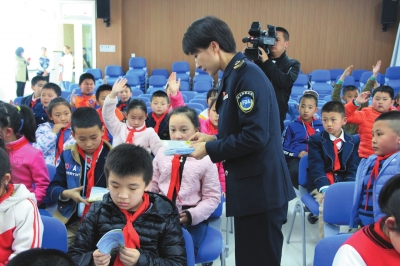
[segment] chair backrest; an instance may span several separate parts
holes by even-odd
[[[198,75],[194,76],[193,81],[195,83],[201,81],[206,81],[210,83],[212,87],[213,81],[214,83],[213,77],[212,77],[208,75],[204,75],[202,74],[203,75]]]
[[[182,228],[183,235],[185,242],[186,251],[187,255],[187,265],[190,266],[195,266],[194,247],[193,240],[190,234],[186,229]]]
[[[43,232],[42,243],[42,248],[51,249],[56,249],[67,253],[68,248],[67,231],[65,226],[62,222],[55,218],[45,216],[41,216],[44,228]]]
[[[332,101],[332,99],[331,95],[326,95],[323,99],[327,102]]]
[[[131,74],[127,75],[129,74],[125,75],[125,77],[127,80],[127,84],[131,86],[131,87],[135,87],[140,88],[140,84],[141,85],[139,76],[135,75],[129,75]]]
[[[314,83],[330,83],[331,81],[331,75],[329,71],[327,70],[314,70],[311,74],[311,82]]]
[[[167,69],[161,68],[156,68],[158,69],[153,69],[151,75],[152,76],[159,75],[164,76],[167,80],[169,76],[169,73]]]
[[[307,187],[307,183],[308,167],[308,155],[304,155],[300,160],[299,165],[298,180],[300,185],[304,187]]]
[[[69,86],[69,91],[72,92],[77,89],[79,90],[80,88],[79,89],[79,84],[73,83],[72,82]]]
[[[181,92],[184,96],[185,94],[188,102],[194,98],[195,98],[195,97],[197,94],[197,92],[191,91],[181,91]]]
[[[143,94],[143,92],[139,89],[132,89],[132,96],[135,97]]]
[[[54,165],[46,164],[46,165],[48,172],[50,181],[52,181],[53,180],[54,176],[56,173],[56,167]]]
[[[200,92],[200,93],[203,92],[207,92],[212,88],[212,84],[208,81],[205,81],[201,80],[203,81],[199,81],[195,83],[194,82],[193,91]]]
[[[355,69],[357,70],[353,70],[351,74],[351,76],[353,76],[355,81],[358,82],[360,81],[361,76],[364,72],[368,72],[368,70],[362,69]]]
[[[132,69],[143,69],[147,67],[146,59],[142,57],[131,57],[129,60],[129,68]]]
[[[205,109],[203,105],[198,103],[191,102],[187,102],[189,103],[186,103],[186,107],[187,106],[194,109],[204,110]]]
[[[97,80],[101,79],[103,78],[101,69],[97,68],[91,69],[93,68],[89,68],[87,69],[86,69],[85,73],[89,73],[93,75],[96,81]]]
[[[107,65],[105,69],[105,75],[111,77],[117,77],[124,76],[124,74],[121,66],[115,65]]]
[[[299,74],[293,85],[300,86],[304,86],[304,88],[307,88],[308,83],[308,79],[307,75],[303,74]]]
[[[186,74],[190,75],[190,66],[188,62],[184,61],[176,61],[178,62],[173,62],[172,67],[172,72],[176,72],[178,74]]]
[[[333,263],[334,258],[338,250],[342,245],[351,235],[352,234],[339,234],[341,235],[336,235],[328,237],[326,237],[320,240],[317,244],[315,248],[313,265],[320,266],[331,266]]]
[[[195,75],[208,75],[208,73],[201,68],[195,68]]]
[[[206,98],[194,98],[192,99],[188,102],[193,103],[197,103],[202,105],[204,110],[206,108],[208,107]]]
[[[181,93],[183,91],[190,91],[190,86],[189,82],[185,81],[182,81],[182,79],[180,85],[180,89]]]
[[[336,81],[336,77],[339,75],[343,74],[344,70],[345,69],[337,68],[332,68],[334,69],[330,69],[329,71],[331,75],[331,81]]]
[[[13,102],[14,102],[14,105],[17,106],[21,106],[22,98],[24,97],[16,97]]]
[[[386,79],[390,80],[394,79],[396,80],[400,79],[400,66],[394,66],[392,67],[388,67],[386,70],[386,71],[385,75]]]
[[[167,82],[167,78],[161,75],[152,75],[149,79],[149,86],[152,87],[163,87],[165,86]]]
[[[350,76],[349,76],[345,77],[345,78],[343,82],[342,87],[344,87],[352,85],[354,86],[355,85],[355,81],[354,77]],[[338,76],[336,82],[339,80],[340,76]]]
[[[150,102],[150,98],[146,96],[143,96],[146,94],[144,94],[137,96],[136,99],[142,100],[142,101],[146,103],[146,102]]]
[[[61,97],[65,98],[63,99],[68,99],[68,95],[69,97],[71,95],[71,91],[62,91],[61,93]]]
[[[340,182],[331,185],[325,192],[324,201],[324,221],[327,223],[337,225],[349,225],[350,223],[351,211],[353,203],[354,192],[355,186],[355,182]]]

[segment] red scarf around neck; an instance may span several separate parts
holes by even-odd
[[[23,135],[21,138],[17,140],[6,144],[7,148],[12,151],[16,151],[26,145],[30,143],[29,142]]]
[[[372,178],[375,181],[379,174],[379,167],[382,160],[385,160],[395,153],[394,151],[393,153],[385,155],[386,156],[377,156],[376,160],[367,184],[366,193],[366,204],[364,210],[367,210],[368,204],[368,192],[372,182]]]
[[[36,104],[39,98],[35,98],[37,99],[31,100],[30,105],[31,108],[33,108]]]
[[[152,117],[154,120],[156,124],[154,127],[155,132],[158,134],[159,128],[162,121],[168,113],[168,108],[160,117],[156,117],[158,116],[153,112],[152,113]]]
[[[138,130],[137,130],[134,128],[132,128],[132,129],[127,126],[128,131],[129,131],[128,135],[126,139],[126,143],[131,144],[133,144],[134,133],[138,132],[142,132],[142,131],[146,130],[146,126],[144,125],[142,129]]]
[[[339,170],[340,170],[341,167],[339,157],[339,153],[338,149],[337,144],[338,143],[342,141],[340,138],[337,138],[337,139],[333,141],[334,159],[334,164],[333,171],[331,172],[326,173],[328,179],[330,184],[333,184],[334,182],[334,180],[333,173]]]
[[[14,192],[14,185],[10,183],[8,183],[7,186],[7,191],[4,195],[0,197],[0,204],[5,200],[11,196]]]
[[[69,124],[63,128],[59,131],[59,136],[56,148],[55,158],[54,165],[56,165],[56,163],[63,150],[63,146],[65,141],[64,140],[64,132],[70,128],[71,124]]]
[[[134,227],[133,224],[138,217],[142,214],[146,212],[150,205],[149,195],[145,192],[142,199],[143,201],[141,205],[139,207],[133,214],[129,212],[126,210],[121,210],[121,211],[124,215],[126,219],[126,224],[123,229],[122,231],[124,236],[125,244],[126,247],[135,249],[136,248],[140,248],[140,237]],[[116,259],[114,263],[114,266],[121,266],[123,265],[119,257],[119,252]]]
[[[167,196],[172,202],[173,199],[174,193],[175,191],[177,195],[178,194],[180,189],[180,184],[181,180],[180,179],[180,165],[182,161],[181,160],[181,155],[174,155],[173,160],[172,158],[172,163],[171,178]]]
[[[90,164],[91,166],[88,172],[84,164],[83,168],[83,171],[87,171],[86,178],[87,176],[87,183],[86,181],[87,186],[85,196],[88,199],[90,197],[90,193],[95,181],[95,172],[96,164],[100,154],[103,147],[103,140],[94,152],[91,159]],[[86,154],[78,145],[78,151],[81,157],[88,163]],[[82,219],[84,218],[90,207],[90,205],[85,205],[85,207],[84,211],[82,215]]]
[[[300,117],[302,116],[298,116],[298,120],[306,127],[307,134],[305,135],[307,135],[306,139],[307,139],[311,136],[315,134],[315,130],[312,125],[314,120],[316,120],[316,118],[314,117],[312,117],[312,121],[308,122],[306,122]]]

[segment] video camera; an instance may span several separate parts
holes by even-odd
[[[271,25],[267,25],[268,31],[261,31],[261,26],[260,22],[253,22],[248,32],[250,36],[242,39],[242,43],[251,43],[254,47],[246,47],[244,55],[250,60],[258,60],[260,54],[258,48],[259,47],[263,48],[266,53],[270,54],[269,47],[275,45],[276,37],[276,27]]]

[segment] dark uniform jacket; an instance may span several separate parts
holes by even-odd
[[[170,140],[169,128],[167,118],[168,120],[168,115],[164,117],[164,118],[161,122],[159,128],[158,135],[160,139],[165,140]],[[150,112],[147,117],[146,120],[146,127],[150,127],[154,128],[156,124],[156,123],[152,116],[152,112]]]
[[[266,60],[264,63],[260,64],[260,66],[271,82],[273,87],[275,91],[276,97],[278,104],[280,117],[281,131],[282,133],[283,129],[283,121],[285,120],[288,109],[288,103],[292,89],[292,87],[299,74],[300,68],[300,62],[294,59],[290,59],[286,54],[285,51],[279,58]],[[274,64],[273,60],[277,61]]]
[[[279,113],[275,94],[271,84],[260,68],[249,60],[241,53],[237,53],[225,69],[218,92],[216,107],[219,117],[219,127],[218,141],[206,142],[206,150],[213,162],[223,161],[226,175],[227,216],[245,216],[260,213],[281,207],[295,197],[283,152],[279,122]]]
[[[187,266],[185,244],[180,224],[178,211],[175,205],[165,197],[151,192],[147,192],[150,197],[150,201],[151,205],[147,211],[138,217],[134,223],[134,227],[140,238],[140,248],[138,248],[140,255],[136,266],[146,265],[167,265],[174,266],[178,265]],[[93,265],[93,252],[97,249],[96,244],[104,234],[113,229],[123,229],[126,223],[126,219],[124,215],[114,203],[108,193],[103,197],[103,201],[93,203],[77,233],[75,240],[69,249],[68,253],[78,265],[82,266],[87,265]],[[110,265],[113,265],[116,256],[113,252]]]

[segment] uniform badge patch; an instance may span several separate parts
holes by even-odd
[[[237,102],[239,107],[242,112],[247,113],[251,111],[253,109],[255,101],[254,96],[254,92],[252,91],[243,91],[236,95]]]

